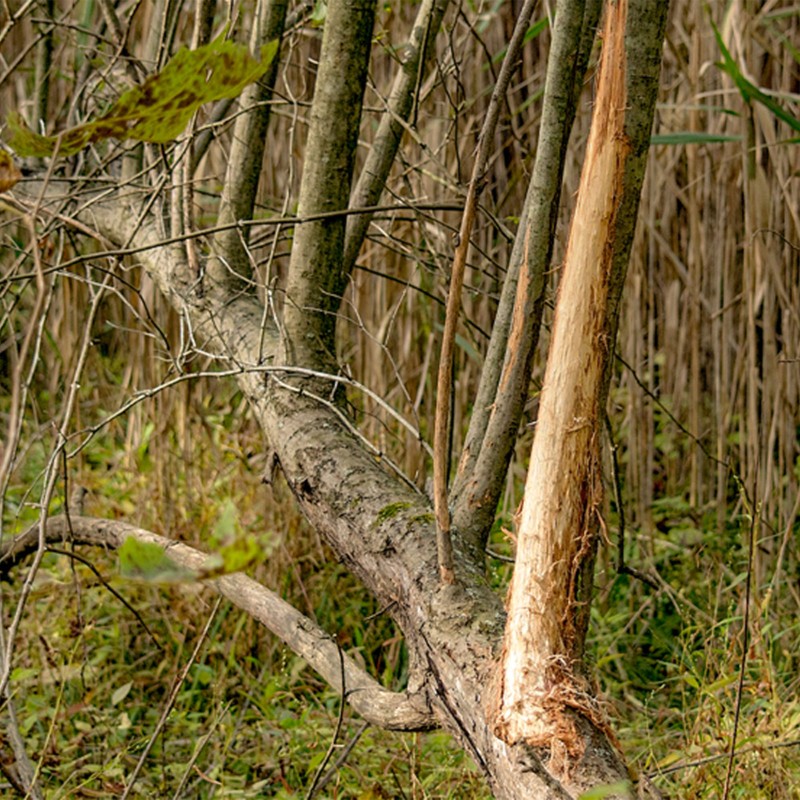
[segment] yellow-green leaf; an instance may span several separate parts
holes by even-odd
[[[70,156],[91,143],[111,137],[122,140],[129,139],[159,143],[169,142],[179,136],[197,109],[207,102],[238,96],[245,87],[263,76],[276,55],[279,42],[273,41],[261,47],[260,60],[254,59],[245,46],[226,40],[223,35],[209,44],[192,51],[184,47],[175,55],[161,72],[148,78],[144,83],[125,92],[107,113],[97,119],[52,136],[43,136],[29,129],[19,114],[11,113],[7,120],[11,135],[9,144],[19,155],[42,157],[53,155]]]
[[[132,682],[127,682],[114,691],[111,698],[111,705],[116,706],[126,698],[132,687]]]
[[[141,541],[133,537],[128,537],[123,543],[118,552],[120,572],[123,577],[161,583],[171,583],[195,579],[197,575],[177,564],[167,556],[163,547],[154,543]]]

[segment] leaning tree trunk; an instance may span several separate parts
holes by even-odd
[[[405,635],[412,667],[408,690],[392,694],[359,675],[354,662],[344,660],[340,676],[330,669],[331,643],[310,621],[292,617],[278,625],[264,609],[279,608],[250,584],[222,579],[212,584],[295,646],[373,723],[404,730],[439,726],[449,731],[477,762],[498,800],[566,800],[594,788],[615,786],[612,796],[629,796],[630,774],[582,677],[584,640],[596,537],[599,490],[596,448],[615,331],[618,300],[630,247],[653,113],[667,5],[663,0],[616,0],[608,4],[592,132],[557,307],[556,322],[527,490],[508,617],[499,596],[488,586],[473,535],[465,542],[454,529],[455,585],[440,583],[433,510],[427,497],[389,472],[354,432],[329,385],[344,378],[322,374],[333,359],[333,322],[353,262],[343,256],[350,233],[344,224],[370,40],[373,4],[362,0],[330,0],[314,112],[327,107],[337,120],[312,112],[310,139],[325,157],[306,153],[307,182],[301,191],[301,214],[322,212],[325,219],[300,227],[290,267],[286,317],[278,324],[253,294],[213,275],[201,282],[180,243],[165,244],[164,215],[140,198],[105,192],[78,208],[70,219],[105,243],[136,250],[139,262],[190,326],[194,342],[230,365],[264,432],[273,467],[281,469],[303,512],[340,558],[393,616]],[[44,518],[41,527],[4,553],[5,564],[67,531],[76,543],[120,545],[126,536],[148,537],[147,533],[76,518],[69,523]],[[24,209],[63,215],[59,203],[70,186],[53,181],[19,187],[15,197]],[[169,556],[194,569],[200,563],[188,547],[175,547]],[[441,19],[442,3],[422,5]]]
[[[627,266],[642,181],[653,112],[666,4],[618,0],[607,7],[602,39],[603,45],[592,125],[562,274],[519,527],[517,555],[511,590],[497,709],[497,732],[505,740],[550,748],[566,766],[587,747],[575,717],[592,720],[601,726],[603,717],[588,687],[583,660],[598,532],[601,528],[602,490],[599,445],[616,330],[616,312]],[[641,80],[648,80],[648,92],[642,93]]]

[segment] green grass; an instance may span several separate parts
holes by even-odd
[[[210,591],[191,581],[168,586],[121,578],[116,555],[81,551],[139,614],[154,636],[84,566],[57,555],[46,556],[24,616],[11,681],[20,728],[50,798],[105,797],[121,793],[146,746],[152,746],[131,796],[181,797],[304,797],[334,740],[341,701],[320,678],[267,631],[225,601],[216,612],[207,637],[180,688],[163,731],[150,743],[177,675],[188,663],[216,600]],[[698,512],[680,495],[660,499],[652,508],[653,530],[629,530],[626,559],[643,570],[657,569],[663,583],[659,590],[615,571],[611,549],[601,549],[589,647],[610,718],[630,761],[672,797],[712,799],[722,795],[735,712],[741,659],[743,594],[746,571],[746,516],[732,517],[721,532],[714,529],[714,511]],[[279,481],[270,489],[260,481],[260,436],[241,411],[239,395],[202,393],[202,412],[182,437],[176,425],[157,430],[158,408],[153,402],[104,430],[82,454],[70,480],[87,488],[86,513],[130,521],[206,549],[214,542],[247,554],[247,570],[339,637],[346,649],[387,686],[401,689],[407,678],[407,654],[397,630],[297,514],[288,488]],[[731,797],[797,799],[800,779],[794,743],[800,736],[800,705],[797,701],[798,630],[786,589],[797,566],[791,562],[769,596],[762,586],[753,610]],[[490,795],[474,765],[445,733],[402,735],[364,727],[347,708],[328,767],[354,737],[358,739],[319,797],[480,800]],[[20,528],[36,515],[25,492],[43,468],[41,451],[34,447],[14,477],[6,521]],[[514,520],[507,516],[493,530],[493,551],[511,554],[508,535]],[[512,566],[492,560],[491,577],[499,592],[505,591]],[[24,570],[19,567],[15,583],[3,588],[3,603],[13,608]],[[253,562],[248,544],[257,540],[262,556]],[[609,530],[615,534],[616,518],[608,513]],[[385,508],[387,518],[403,509]]]

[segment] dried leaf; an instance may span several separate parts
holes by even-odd
[[[9,153],[4,150],[0,149],[0,193],[4,192],[12,188],[22,177],[21,173],[13,161]]]

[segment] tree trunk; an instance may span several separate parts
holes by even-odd
[[[583,649],[597,527],[599,471],[596,449],[615,331],[618,300],[630,246],[653,113],[667,5],[659,0],[617,0],[608,4],[595,116],[560,294],[540,418],[530,468],[508,626],[502,602],[487,582],[477,536],[453,540],[457,584],[440,584],[433,510],[427,497],[391,472],[357,435],[330,388],[343,378],[319,372],[332,362],[334,320],[352,264],[344,259],[347,207],[375,5],[354,0],[330,1],[314,109],[307,156],[300,211],[330,215],[299,227],[291,260],[286,313],[279,326],[252,292],[234,291],[226,280],[199,281],[179,243],[165,244],[164,215],[156,203],[119,192],[84,198],[72,221],[116,246],[137,250],[137,259],[183,318],[202,352],[216,352],[234,373],[264,433],[273,468],[280,468],[306,517],[401,627],[410,652],[411,680],[398,702],[412,704],[418,717],[366,709],[373,721],[391,727],[437,724],[451,733],[480,766],[498,800],[563,800],[600,787],[611,787],[605,797],[630,797],[630,775],[601,713],[584,681]],[[71,186],[53,180],[20,186],[15,196],[28,209],[63,217],[59,203]],[[86,543],[116,545],[137,531],[108,531],[102,540],[85,535]],[[219,580],[214,587],[246,608],[245,590]],[[370,690],[367,683],[348,686],[344,678],[336,686],[345,693]],[[6,548],[4,559],[20,558],[25,548]],[[43,528],[59,536],[57,521],[43,519]],[[426,4],[440,21],[442,4]],[[42,548],[38,529],[28,549]],[[175,559],[196,558],[176,548]]]
[[[591,131],[561,281],[518,534],[517,557],[512,584],[497,713],[497,732],[507,741],[546,747],[568,762],[587,747],[575,722],[575,713],[603,725],[603,716],[590,691],[583,662],[597,536],[601,528],[602,489],[599,444],[616,329],[615,311],[628,260],[654,108],[654,91],[646,98],[628,93],[643,77],[642,67],[652,69],[663,38],[664,4],[620,0],[607,6],[602,40],[603,46]],[[659,18],[661,22],[640,39],[646,13]],[[653,83],[657,71],[643,74]]]

